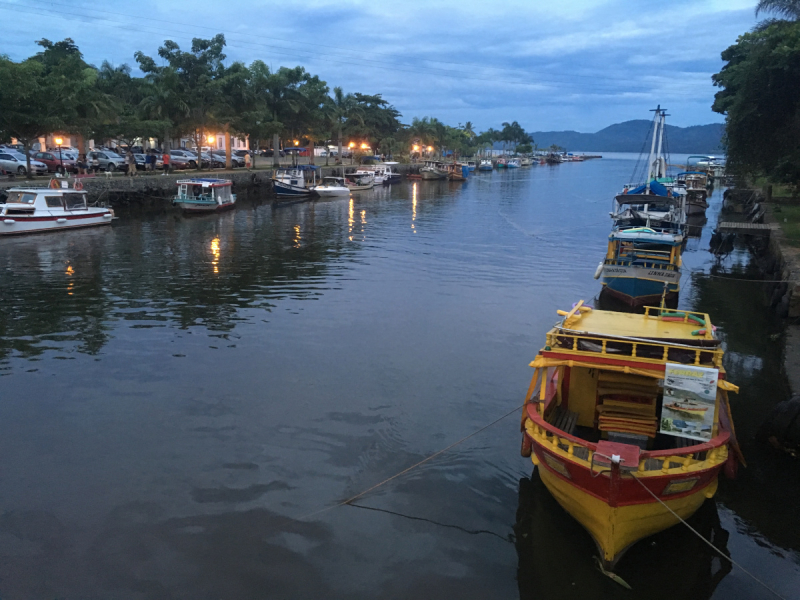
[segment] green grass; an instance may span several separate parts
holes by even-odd
[[[773,215],[778,222],[786,238],[788,244],[795,247],[800,247],[800,205],[781,205],[773,210]]]

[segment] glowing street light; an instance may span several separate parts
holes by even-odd
[[[295,146],[299,146],[299,142],[298,140],[294,140],[294,144]]]
[[[432,146],[428,146],[427,149],[428,152],[432,152],[433,151],[433,147]]]
[[[63,143],[63,139],[60,137],[56,137],[54,140],[59,150],[59,155],[60,171],[63,175],[64,171],[63,162],[61,147]]]
[[[349,148],[353,148],[355,147],[355,143],[351,141],[349,144]]]
[[[63,143],[63,139],[59,137],[58,137],[54,139],[54,141],[57,146],[61,146]]]
[[[420,146],[415,144],[414,146],[413,144],[413,150],[414,152],[418,152],[420,150]]]
[[[361,149],[367,149],[368,147],[369,146],[365,143],[362,143],[361,145]]]
[[[207,136],[207,141],[210,143],[214,143],[215,139],[215,137],[214,135],[211,135]]]

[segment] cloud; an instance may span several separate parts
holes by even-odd
[[[675,124],[688,125],[721,120],[709,110],[715,91],[709,77],[723,65],[718,54],[756,23],[752,0],[678,0],[667,3],[650,0],[574,0],[569,3],[546,3],[512,0],[490,6],[474,0],[456,3],[409,0],[401,6],[369,0],[308,0],[302,4],[252,0],[221,11],[219,1],[179,0],[142,0],[124,10],[86,0],[0,0],[0,18],[13,20],[16,26],[5,29],[0,51],[19,61],[36,52],[35,39],[73,37],[91,63],[135,64],[132,56],[138,49],[154,57],[164,39],[173,39],[186,48],[194,37],[210,37],[219,32],[226,34],[228,59],[249,63],[260,58],[273,67],[302,65],[333,86],[340,85],[347,91],[381,93],[403,113],[404,123],[416,116],[434,115],[452,124],[471,120],[478,128],[497,127],[502,121],[517,120],[530,130],[574,129],[593,132],[612,123],[647,116],[652,104],[668,104]]]

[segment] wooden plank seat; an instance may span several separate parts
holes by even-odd
[[[578,416],[578,412],[572,412],[565,408],[558,405],[553,411],[551,418],[549,421],[553,426],[572,436],[577,425]]]

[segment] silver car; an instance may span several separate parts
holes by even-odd
[[[7,172],[22,175],[27,174],[27,164],[25,155],[19,152],[5,148],[6,149],[0,150],[0,168]],[[30,161],[31,171],[35,174],[45,174],[49,171],[46,163],[31,159]]]
[[[100,151],[93,151],[88,154],[87,158],[90,165],[95,166],[101,170],[112,172],[118,169],[125,169],[125,159],[112,151],[106,150]]]

